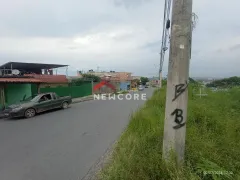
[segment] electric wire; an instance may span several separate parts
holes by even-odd
[[[168,47],[167,46],[167,39],[170,39],[170,31],[169,33],[170,25],[170,18],[171,8],[171,4],[172,0],[165,0],[164,11],[163,29],[162,34],[162,41],[160,53],[160,59],[159,76],[160,76],[161,71],[162,73],[162,68],[164,61],[165,51],[166,51]],[[168,44],[170,43],[168,40]]]

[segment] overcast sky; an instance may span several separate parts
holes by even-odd
[[[69,70],[69,75],[75,75],[77,70],[99,69],[100,70],[130,71],[137,75],[153,76],[158,74],[160,44],[161,40],[164,0],[50,0],[0,0],[0,64],[10,61],[25,62],[57,63],[70,65]],[[199,18],[196,29],[193,34],[193,43],[192,56],[190,70],[190,75],[196,77],[223,77],[236,75],[240,76],[240,14],[239,10],[240,4],[239,0],[224,1],[214,0],[193,0],[193,11],[197,14]],[[164,65],[164,74],[166,74],[167,68],[168,57],[166,57]]]

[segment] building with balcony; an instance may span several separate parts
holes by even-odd
[[[57,68],[63,67],[67,67],[67,65],[51,64],[30,63],[14,62],[9,62],[0,66],[0,108],[3,108],[10,104],[18,102],[39,92],[40,88],[46,87],[59,86],[68,86],[68,80],[65,75],[58,75],[57,72]],[[52,72],[56,72],[55,74]]]

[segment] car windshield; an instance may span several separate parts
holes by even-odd
[[[34,95],[29,97],[23,100],[26,101],[33,101],[31,102],[36,101],[39,99],[39,95]]]

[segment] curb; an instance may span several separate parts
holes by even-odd
[[[99,179],[100,174],[104,167],[108,165],[111,160],[111,159],[113,155],[114,150],[118,141],[118,139],[121,137],[118,137],[117,140],[115,140],[109,144],[109,145],[105,151],[99,159],[90,167],[88,171],[81,180],[99,180],[100,178]]]
[[[87,97],[89,98],[84,98],[74,101],[72,101],[72,104],[78,103],[86,101],[89,101],[95,99],[92,97]]]

